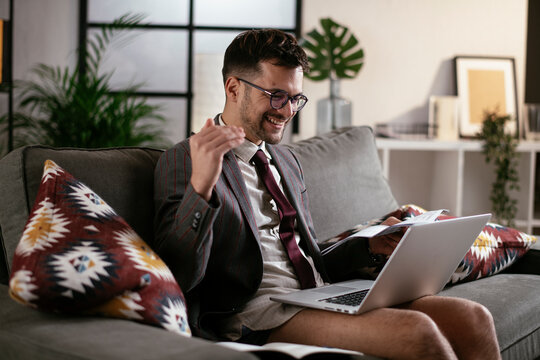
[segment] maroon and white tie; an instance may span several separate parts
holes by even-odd
[[[288,256],[292,263],[300,282],[302,288],[313,288],[316,284],[314,276],[313,269],[308,261],[301,252],[295,239],[294,232],[294,224],[296,216],[296,212],[293,206],[289,202],[277,184],[269,166],[268,159],[262,150],[258,150],[251,160],[255,163],[256,168],[259,175],[262,179],[266,187],[278,206],[278,211],[280,219],[279,234],[281,240],[287,250]]]

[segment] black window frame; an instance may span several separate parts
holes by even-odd
[[[183,92],[174,92],[144,91],[136,92],[134,96],[143,96],[147,98],[161,98],[186,99],[186,122],[185,137],[189,137],[193,130],[192,125],[193,98],[194,94],[193,90],[194,50],[194,43],[195,33],[201,31],[242,31],[254,29],[263,29],[255,27],[208,26],[196,25],[194,22],[194,14],[195,0],[189,0],[189,16],[187,25],[157,24],[146,24],[134,26],[138,29],[150,30],[154,29],[167,30],[179,30],[188,32],[187,72],[187,91]],[[91,29],[99,28],[110,23],[96,22],[88,22],[88,4],[90,0],[79,0],[80,4],[79,15],[79,48],[81,51],[79,56],[83,56],[84,46],[86,42],[88,31]],[[294,33],[297,38],[300,38],[302,25],[302,0],[296,0],[295,26],[292,28],[278,28],[287,32]],[[293,134],[298,134],[299,128],[299,116],[296,114],[292,124],[292,130]],[[81,75],[85,73],[84,61],[79,61],[80,66],[79,70]]]

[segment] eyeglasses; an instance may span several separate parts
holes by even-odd
[[[272,108],[278,110],[286,106],[287,103],[290,99],[293,112],[298,112],[304,107],[308,100],[306,96],[302,94],[298,94],[294,96],[290,96],[286,91],[282,90],[278,90],[274,92],[271,92],[256,85],[244,79],[239,78],[237,79],[263,92],[270,97],[270,104]]]

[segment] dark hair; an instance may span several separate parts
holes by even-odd
[[[301,67],[303,71],[308,71],[309,67],[306,53],[298,43],[294,36],[279,30],[271,29],[265,29],[261,30],[250,30],[243,32],[237,36],[226,49],[222,71],[224,83],[230,75],[241,75],[246,76],[260,72],[260,62],[265,61],[272,61],[274,65],[283,66],[292,68]]]

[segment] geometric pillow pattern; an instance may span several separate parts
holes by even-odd
[[[536,237],[525,233],[513,228],[490,222],[488,222],[484,227],[467,253],[449,280],[449,284],[454,284],[467,282],[494,275],[509,267],[525,254],[533,244],[537,241]],[[406,219],[419,215],[427,211],[420,207],[413,205],[402,206],[402,219]],[[440,215],[439,220],[455,218],[447,215]]]
[[[157,255],[109,205],[90,189],[52,161],[47,159],[36,199],[21,238],[15,252],[10,280],[10,296],[23,304],[43,311],[106,316],[133,320],[160,327],[185,336],[191,336],[184,297],[172,274],[165,264]]]
[[[490,276],[498,273],[509,267],[525,254],[537,240],[537,238],[516,229],[489,222],[485,226],[452,275],[447,285],[467,282]],[[398,209],[384,216],[358,225],[324,242],[330,244],[340,241],[367,227],[379,224],[392,215],[401,220],[408,220],[427,211],[417,205],[403,205]],[[376,278],[382,266],[375,269],[364,269],[365,274]],[[440,215],[438,220],[450,219],[455,217],[445,215]]]

